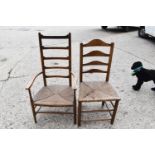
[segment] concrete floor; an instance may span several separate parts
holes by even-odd
[[[115,42],[115,48],[111,70],[110,81],[117,91],[121,98],[121,100],[114,125],[112,125],[108,122],[96,122],[82,123],[82,128],[99,128],[103,129],[108,128],[148,128],[155,128],[155,93],[149,89],[154,86],[153,82],[144,83],[140,91],[136,92],[132,90],[132,85],[136,83],[136,78],[131,75],[131,71],[130,69],[133,62],[137,61],[142,61],[145,67],[151,69],[155,68],[155,41],[151,40],[142,39],[137,36],[137,31],[135,30],[125,33],[113,28],[106,31],[101,30],[100,27],[0,27],[0,128],[76,128],[78,127],[72,123],[72,117],[69,115],[37,115],[38,123],[34,124],[33,119],[29,100],[28,93],[25,89],[26,83],[37,73],[41,70],[38,39],[38,32],[49,35],[64,35],[71,31],[72,35],[73,70],[78,78],[79,66],[79,43],[89,41],[90,39],[99,38],[107,42]],[[35,86],[34,92],[41,84],[41,79],[39,79]],[[101,116],[101,114],[95,114],[87,117]]]

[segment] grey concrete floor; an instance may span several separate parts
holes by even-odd
[[[73,71],[78,78],[79,70],[79,43],[89,41],[90,39],[99,38],[107,42],[115,42],[115,47],[110,77],[110,81],[117,91],[121,98],[121,100],[114,125],[112,125],[108,122],[95,122],[83,123],[81,128],[99,128],[103,129],[108,128],[155,128],[155,93],[149,89],[154,86],[153,82],[144,83],[140,91],[136,92],[132,90],[132,85],[136,83],[136,78],[131,76],[131,71],[130,69],[133,62],[138,60],[143,62],[145,67],[151,69],[155,69],[155,41],[143,39],[139,38],[136,30],[125,33],[113,28],[107,31],[101,30],[99,26],[97,27],[0,27],[0,128],[72,128],[76,129],[78,127],[72,123],[72,117],[69,115],[37,115],[38,123],[34,124],[28,94],[25,89],[26,84],[32,77],[32,76],[41,71],[40,57],[38,39],[38,32],[49,35],[64,35],[71,31],[72,35],[72,42],[73,64]],[[40,78],[35,85],[35,92],[42,83]],[[101,117],[101,114],[96,114],[85,117]]]

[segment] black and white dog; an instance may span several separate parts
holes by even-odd
[[[135,74],[137,78],[137,82],[136,85],[134,85],[132,86],[135,91],[140,90],[141,87],[144,82],[153,81],[155,84],[155,70],[150,70],[143,68],[143,66],[142,62],[138,61],[139,62],[135,62],[132,66],[131,68],[133,71],[132,75],[134,76]],[[151,90],[155,91],[155,88],[151,88]]]

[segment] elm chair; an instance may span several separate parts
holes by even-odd
[[[34,77],[29,83],[26,88],[28,90],[34,119],[35,123],[37,123],[37,120],[36,115],[40,113],[59,114],[72,114],[73,116],[73,121],[75,125],[76,123],[76,92],[74,75],[72,74],[71,61],[71,34],[69,33],[68,35],[64,36],[45,36],[40,33],[39,34],[38,33],[39,37],[40,50],[41,60],[42,72],[41,72]],[[39,75],[42,75],[43,79],[43,87],[35,94],[37,95],[32,96],[31,90],[31,86],[32,88],[34,82]],[[64,78],[68,81],[66,85],[48,85],[47,82],[49,78]],[[50,46],[44,45],[44,41],[52,41],[54,40],[63,40],[67,41],[67,45],[66,47],[62,46]],[[65,61],[67,64],[67,66],[61,63],[60,62],[61,66],[57,66],[51,65],[51,64],[47,66],[47,61],[49,62],[56,61]],[[45,52],[50,51],[51,55],[55,53],[56,55],[62,51],[63,50],[67,56],[66,55],[62,57],[58,56],[45,56]],[[55,74],[55,70],[67,71],[68,72],[64,75],[54,75],[48,71],[54,71]],[[71,112],[66,111],[65,112],[64,107],[70,107],[69,110],[71,107]],[[59,110],[55,110],[51,111],[51,107],[57,107]],[[45,108],[43,111],[42,107],[48,107],[49,107],[50,111],[45,110]]]
[[[95,39],[85,44],[81,43],[80,46],[80,82],[79,89],[78,110],[78,126],[81,126],[81,121],[103,121],[110,120],[113,125],[120,98],[112,86],[109,82],[110,70],[111,66],[114,47],[114,43],[109,44],[99,39]],[[91,120],[89,119],[82,120],[81,118],[84,113],[94,113],[92,112],[98,113],[107,112],[109,116],[103,119],[95,119]],[[103,73],[107,76],[105,76],[105,80],[98,81],[85,81],[83,80],[84,76],[84,74],[87,74],[87,79],[89,75],[90,77],[90,73]],[[88,102],[92,102],[92,104],[96,104],[96,102],[98,102],[102,103],[102,104],[101,108],[94,110],[96,109],[91,110],[87,108],[87,111],[86,108],[88,106],[83,106],[86,102],[89,106]],[[103,52],[103,48],[109,49],[108,50],[108,52]],[[98,58],[102,59],[102,61],[98,60],[94,60]],[[95,50],[99,48],[102,48],[102,50]],[[91,51],[90,51],[90,47],[92,49],[96,49]],[[89,57],[92,60],[88,62]],[[98,69],[98,67],[103,67],[101,68],[103,69]],[[105,58],[107,59],[106,63],[104,59]],[[105,71],[103,68],[106,68]]]

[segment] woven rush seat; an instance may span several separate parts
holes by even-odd
[[[50,86],[42,87],[39,91],[34,97],[34,104],[40,106],[38,105],[51,106],[68,106],[73,105],[74,97],[74,91],[71,87],[63,85],[52,85]]]
[[[106,82],[83,82],[81,83],[80,83],[79,100],[80,101],[87,102],[92,101],[96,102],[94,101],[99,101],[118,100],[120,99],[116,92],[113,88],[110,83]]]

